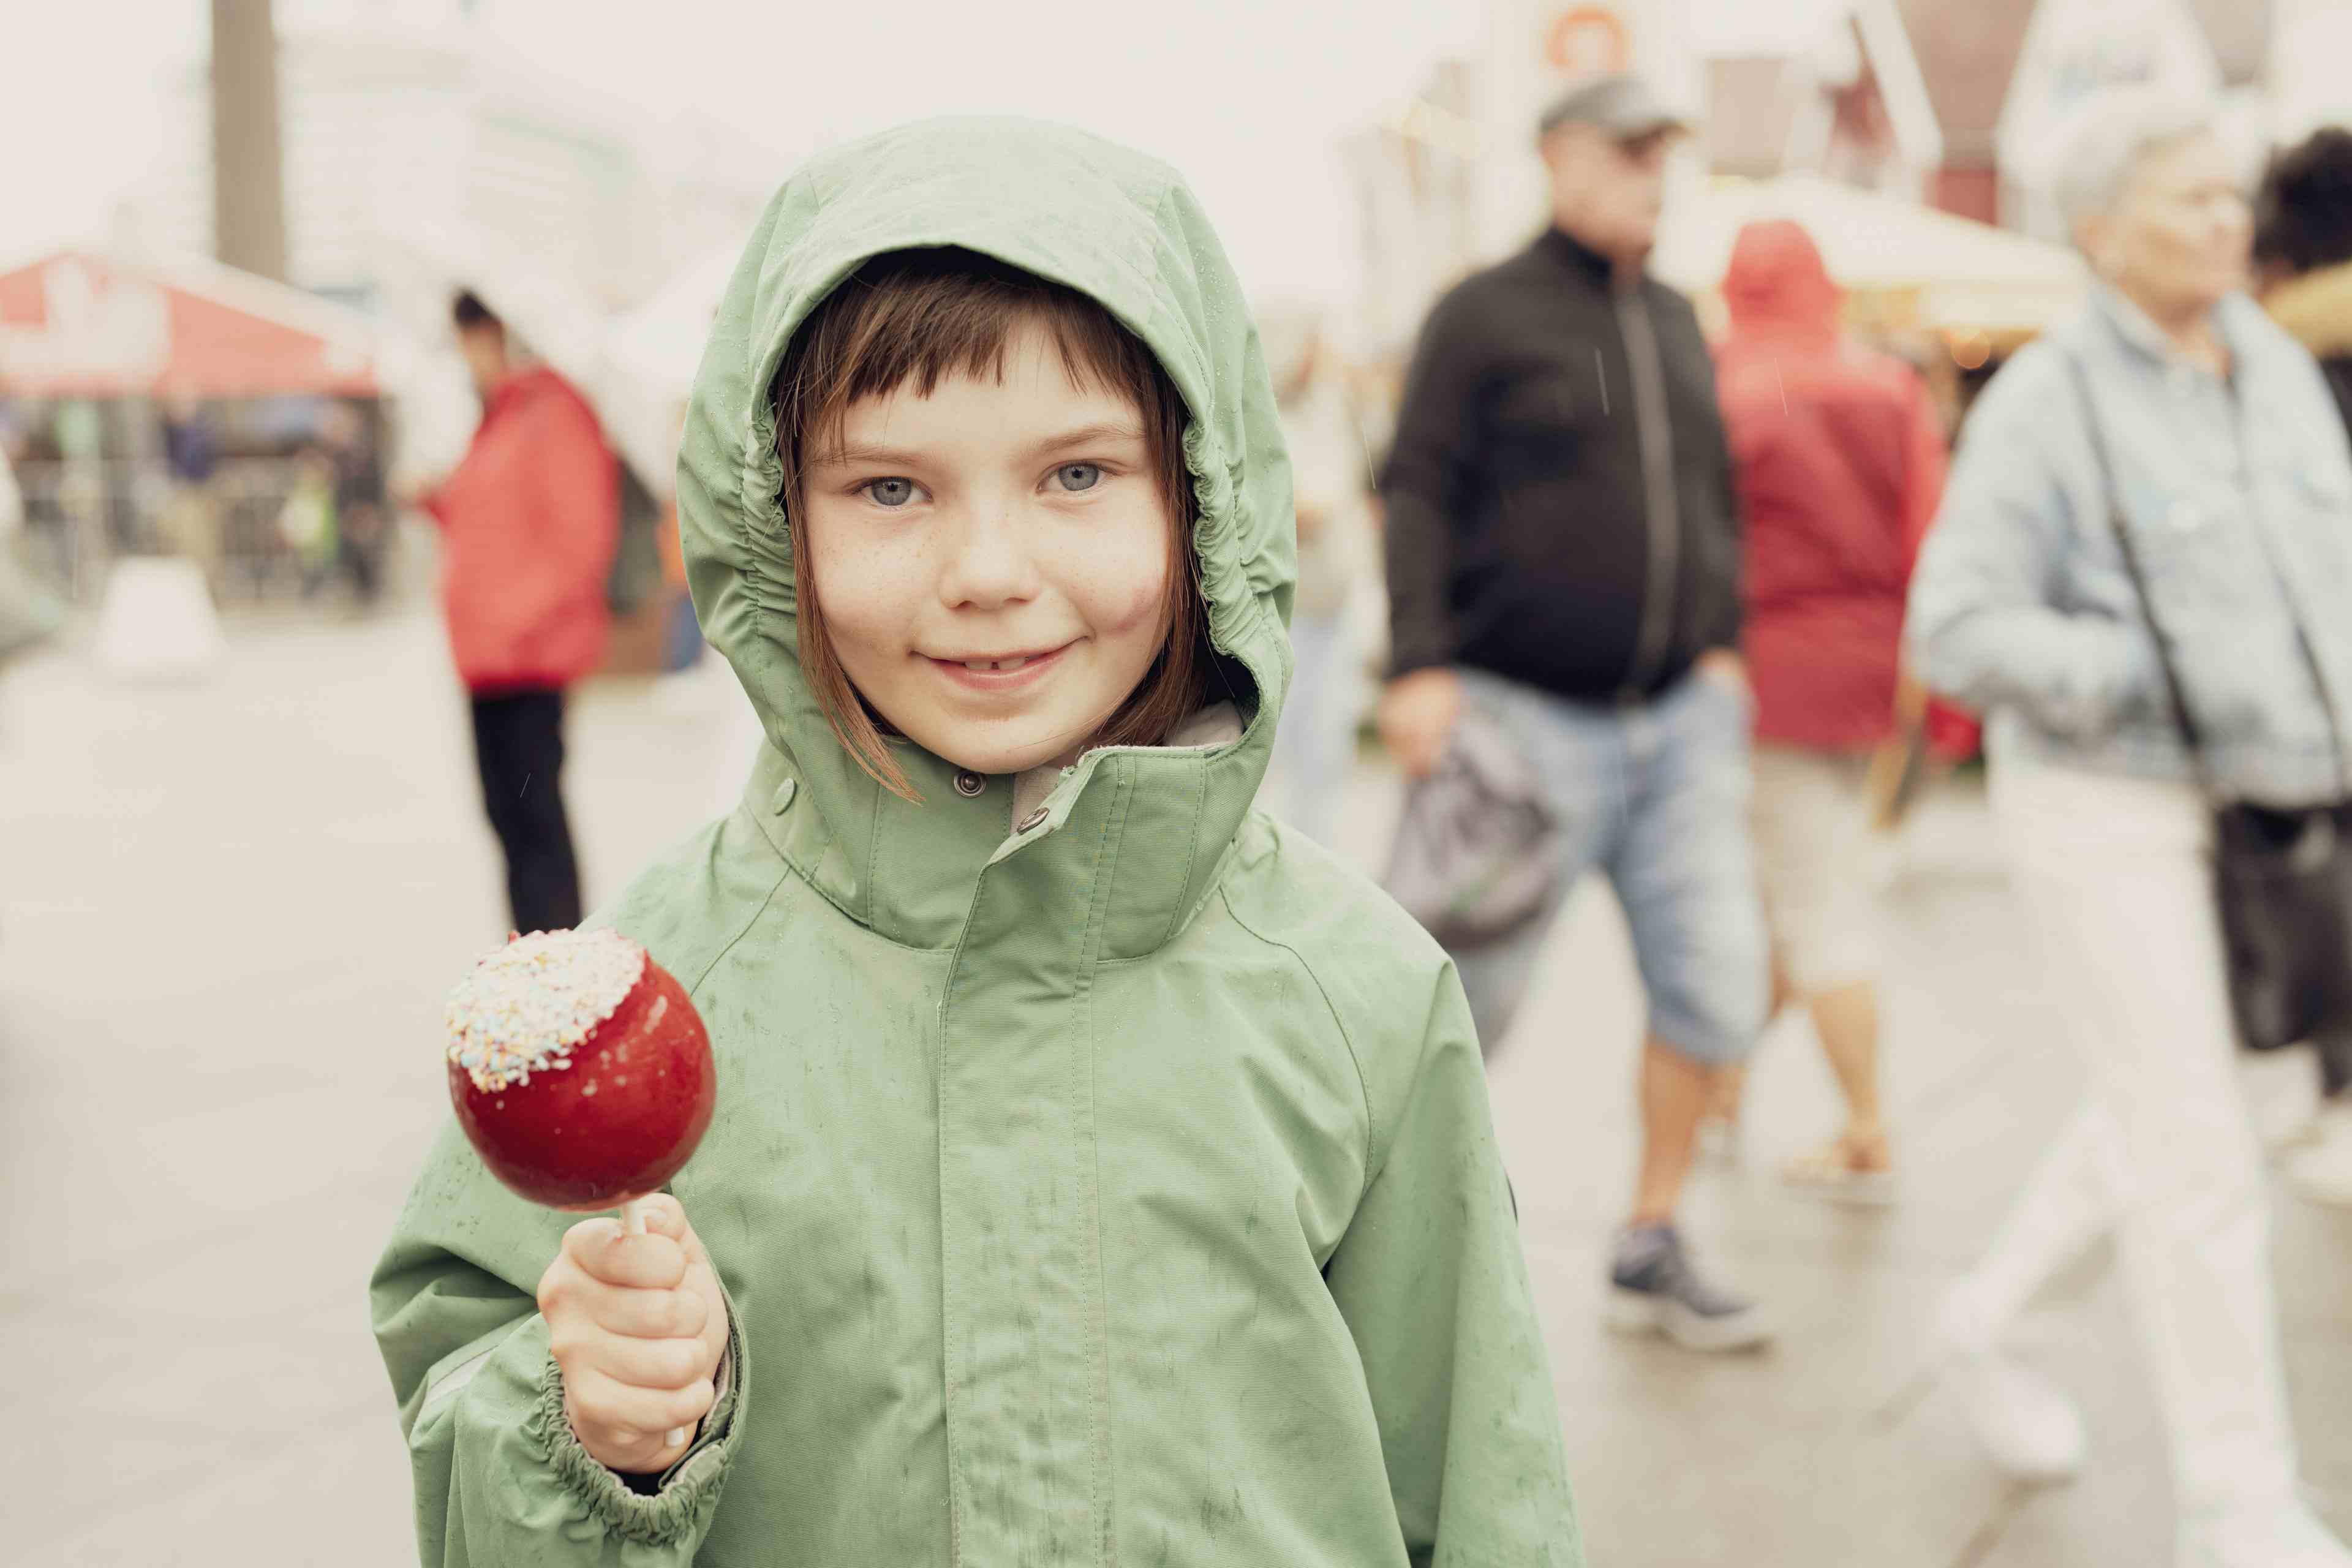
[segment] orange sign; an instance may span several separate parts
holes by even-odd
[[[1625,18],[1614,8],[1601,5],[1587,4],[1570,6],[1557,16],[1547,32],[1543,58],[1554,72],[1570,79],[1621,73],[1632,68],[1632,40]]]

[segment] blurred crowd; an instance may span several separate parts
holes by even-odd
[[[1612,1321],[1705,1351],[1749,1346],[1772,1334],[1768,1309],[1698,1262],[1675,1223],[1683,1184],[1708,1127],[1737,1124],[1741,1068],[1773,1014],[1806,1009],[1848,1108],[1844,1126],[1785,1172],[1801,1187],[1846,1200],[1893,1198],[1901,1165],[1882,1104],[1869,845],[1937,766],[1973,751],[1981,716],[1994,814],[2055,1004],[2092,1080],[2083,1110],[2028,1181],[1992,1248],[1950,1289],[1932,1333],[1989,1458],[2021,1479],[2064,1479],[2083,1464],[2084,1428],[2068,1395],[2007,1355],[2003,1337],[2032,1295],[2099,1238],[2111,1237],[2170,1442],[2183,1563],[2352,1563],[2300,1496],[2279,1360],[2259,1146],[2232,1079],[2238,1050],[2314,1047],[2325,1106],[2291,1160],[2296,1185],[2321,1202],[2352,1202],[2348,879],[2340,834],[2352,825],[2352,644],[2339,610],[2352,584],[2345,356],[2352,342],[2352,135],[2328,130],[2279,156],[2251,199],[2207,108],[2142,89],[2097,96],[2069,134],[2061,205],[2095,281],[2079,312],[2012,356],[1973,404],[1948,475],[1946,423],[1916,369],[1843,330],[1838,292],[1808,234],[1785,221],[1746,228],[1723,284],[1729,334],[1709,345],[1687,300],[1644,275],[1678,121],[1633,79],[1618,78],[1562,99],[1539,127],[1556,221],[1531,247],[1450,290],[1423,328],[1381,475],[1393,642],[1379,726],[1412,784],[1389,882],[1455,955],[1489,1050],[1505,1038],[1549,921],[1583,872],[1600,871],[1624,908],[1650,1008],[1638,1094],[1642,1151],[1608,1282]]]

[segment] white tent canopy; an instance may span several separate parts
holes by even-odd
[[[738,243],[709,255],[680,271],[646,300],[613,319],[604,338],[603,357],[592,393],[615,445],[626,453],[656,494],[667,497],[674,491],[676,447],[682,415],[716,314],[744,247]]]
[[[742,247],[734,245],[684,269],[645,302],[617,314],[564,281],[555,269],[492,245],[479,236],[428,233],[385,238],[406,254],[414,269],[435,283],[413,307],[428,312],[438,334],[446,335],[447,289],[459,286],[470,289],[502,320],[525,350],[555,368],[590,402],[615,451],[654,496],[666,501],[673,493],[679,419],[714,316]],[[435,380],[417,375],[411,397],[436,405],[465,400],[453,351],[442,352]],[[444,432],[433,450],[444,467],[463,450],[463,431],[453,447]]]
[[[419,481],[438,478],[461,458],[473,428],[476,405],[449,333],[448,303],[453,289],[468,288],[506,324],[523,349],[551,365],[590,399],[624,459],[645,479],[648,456],[624,441],[601,391],[611,317],[594,300],[567,284],[559,270],[502,249],[478,235],[417,226],[401,234],[379,234],[377,244],[400,263],[385,269],[401,283],[388,304],[389,313],[417,335],[418,353],[397,367],[395,395],[403,405],[403,449],[394,466]]]
[[[2073,308],[2087,282],[2088,271],[2073,250],[1904,200],[1801,174],[1764,181],[1718,180],[1671,197],[1651,266],[1655,275],[1688,291],[1704,294],[1720,287],[1739,228],[1754,219],[1786,218],[1802,224],[1819,246],[1832,279],[1850,292],[1905,291],[1916,294],[1917,322],[1928,328],[2042,329]]]

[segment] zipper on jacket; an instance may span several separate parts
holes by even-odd
[[[1649,696],[1670,648],[1681,545],[1673,470],[1673,450],[1663,368],[1653,325],[1638,287],[1615,295],[1614,305],[1627,353],[1633,395],[1633,413],[1642,462],[1649,551],[1642,615],[1634,654],[1627,670],[1625,698],[1635,701]]]

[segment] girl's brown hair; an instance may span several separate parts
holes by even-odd
[[[1189,414],[1181,395],[1151,352],[1096,300],[1076,290],[968,250],[936,248],[887,253],[869,259],[833,291],[798,329],[772,383],[782,494],[793,562],[800,663],[835,735],[863,770],[891,792],[912,801],[919,798],[890,752],[884,724],[850,683],[827,634],[803,518],[803,477],[828,447],[839,445],[849,407],[866,397],[887,395],[910,382],[926,396],[950,374],[1002,378],[1004,346],[1019,326],[1034,323],[1050,334],[1072,383],[1123,394],[1135,403],[1171,526],[1165,642],[1146,676],[1088,745],[1155,745],[1202,705],[1212,659],[1192,532],[1197,512],[1182,444]]]

